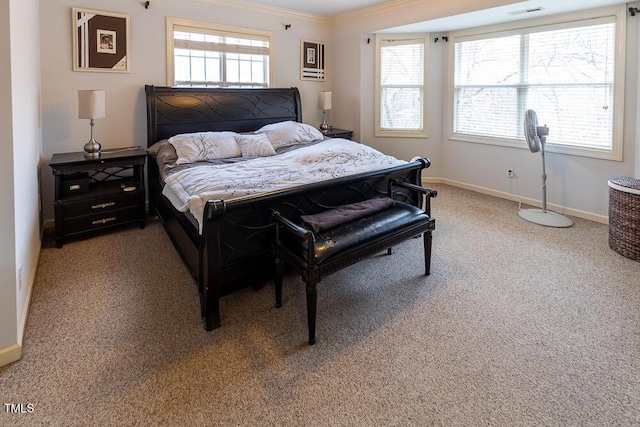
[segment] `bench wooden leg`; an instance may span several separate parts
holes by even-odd
[[[315,343],[316,311],[317,309],[317,292],[316,283],[308,283],[306,287],[307,306],[308,324],[309,340],[309,344],[312,345]]]
[[[282,289],[283,267],[283,260],[279,257],[275,257],[275,288],[276,308],[280,308],[282,304]]]
[[[432,234],[429,230],[429,232],[423,232],[424,255],[425,269],[425,275],[430,275],[431,254],[432,244]]]

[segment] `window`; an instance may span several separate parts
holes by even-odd
[[[525,146],[523,124],[526,109],[535,109],[539,121],[550,128],[546,150],[616,160],[622,160],[622,134],[624,66],[624,14],[608,9],[609,15],[586,16],[576,21],[535,26],[536,22],[520,23],[521,28],[514,28],[482,34],[452,35],[453,47],[453,138],[476,142]]]
[[[378,54],[376,65],[376,78],[377,86],[375,103],[376,125],[376,136],[427,137],[427,112],[425,96],[426,78],[427,36],[423,34],[419,35],[393,35],[384,34],[376,37],[376,50]]]
[[[168,52],[167,56],[168,72],[168,84],[178,86],[243,87],[270,87],[270,53],[271,37],[269,33],[171,18],[167,18],[167,36]]]

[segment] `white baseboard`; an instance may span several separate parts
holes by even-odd
[[[542,201],[514,195],[509,193],[492,189],[442,178],[432,177],[423,177],[422,181],[424,184],[433,183],[437,183],[449,185],[493,196],[536,207],[542,207]],[[547,205],[550,210],[560,213],[589,220],[600,223],[609,224],[609,217],[588,212],[548,203]]]
[[[14,362],[21,358],[21,354],[22,346],[18,344],[13,344],[13,345],[0,349],[0,366],[4,366]]]
[[[35,267],[32,271],[29,278],[28,282],[28,286],[27,293],[25,300],[25,305],[22,312],[22,317],[19,325],[18,326],[18,343],[21,347],[23,340],[24,334],[26,329],[28,316],[30,310],[30,306],[32,295],[33,290],[35,285],[35,279],[40,258],[41,248],[39,248],[36,258],[35,263]]]

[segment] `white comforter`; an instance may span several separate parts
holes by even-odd
[[[320,143],[273,156],[257,158],[241,162],[219,165],[205,165],[173,172],[166,179],[163,194],[169,198],[177,209],[183,212],[189,210],[198,221],[201,233],[204,206],[207,201],[213,199],[231,200],[239,197],[285,189],[320,181],[406,164],[407,162],[384,154],[370,147],[345,139],[330,139]]]

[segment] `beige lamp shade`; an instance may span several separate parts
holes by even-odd
[[[333,107],[331,106],[332,100],[332,92],[330,91],[322,91],[324,92],[319,92],[318,99],[318,108],[324,110],[329,110]]]
[[[78,106],[79,110],[78,117],[81,119],[90,119],[105,118],[105,91],[99,90],[78,90]]]

